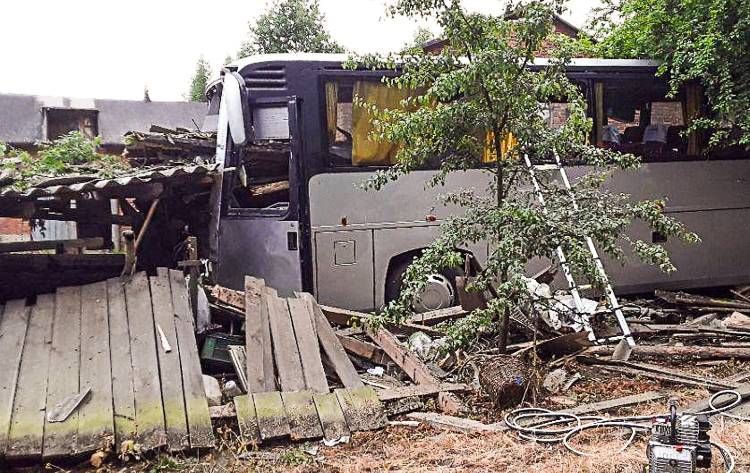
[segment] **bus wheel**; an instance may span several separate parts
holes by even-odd
[[[427,280],[427,286],[423,292],[412,302],[412,308],[415,312],[420,313],[454,306],[458,303],[455,279],[458,276],[463,276],[464,272],[461,268],[444,269],[436,274],[431,274]],[[398,299],[400,295],[402,285],[406,270],[411,263],[410,259],[398,264],[391,272],[390,276],[386,282],[386,289],[385,294],[387,302]]]

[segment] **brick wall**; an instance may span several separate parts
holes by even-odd
[[[30,240],[31,236],[30,228],[28,222],[21,219],[13,218],[0,218],[0,242]]]

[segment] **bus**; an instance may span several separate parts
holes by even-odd
[[[260,277],[285,296],[301,290],[313,293],[320,303],[355,310],[375,310],[398,296],[402,275],[412,260],[438,236],[441,221],[457,209],[440,204],[438,194],[461,188],[485,188],[492,176],[483,168],[451,174],[444,187],[424,187],[435,170],[417,170],[378,191],[363,189],[361,184],[379,170],[393,164],[394,145],[369,140],[367,115],[352,102],[355,95],[385,107],[399,102],[404,92],[381,84],[382,76],[397,72],[342,68],[346,55],[286,54],[250,56],[225,69],[221,79],[209,85],[209,120],[218,133],[217,162],[222,172],[212,194],[210,257],[213,281],[226,287],[242,289],[245,275]],[[665,211],[702,237],[699,244],[668,240],[634,221],[630,235],[665,246],[679,271],[667,274],[632,257],[626,267],[610,260],[604,265],[619,295],[652,291],[750,283],[750,252],[745,242],[750,212],[750,159],[742,148],[704,153],[705,139],[698,135],[684,136],[688,118],[706,107],[700,87],[691,85],[669,98],[667,80],[655,76],[659,63],[645,60],[576,59],[567,67],[567,74],[581,89],[594,122],[591,139],[595,144],[641,155],[644,164],[638,171],[616,172],[605,185],[610,191],[630,193],[635,199],[665,199]],[[462,270],[456,267],[431,276],[416,308],[422,311],[451,306],[457,302],[455,280]],[[566,103],[548,103],[546,116],[552,128],[566,119]],[[460,249],[482,261],[489,251],[486,243]],[[572,178],[588,171],[586,167],[572,165],[567,169]],[[532,67],[545,67],[542,59]]]

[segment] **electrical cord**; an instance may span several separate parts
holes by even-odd
[[[592,457],[597,455],[580,451],[571,445],[571,439],[582,432],[587,430],[603,428],[613,428],[628,429],[631,434],[621,449],[613,453],[619,453],[627,449],[634,441],[638,431],[651,431],[651,425],[639,423],[652,420],[654,415],[608,418],[597,416],[579,416],[571,413],[557,412],[541,408],[519,408],[505,415],[504,421],[508,428],[514,431],[523,439],[540,443],[551,444],[562,443],[566,449],[580,456]],[[741,421],[750,421],[750,418],[735,415],[728,413],[742,402],[742,396],[736,390],[726,390],[715,393],[708,401],[709,410],[695,413],[710,416],[718,414]],[[735,460],[727,448],[718,442],[713,441],[709,443],[718,449],[722,457],[727,473],[734,472]],[[725,407],[715,407],[716,400],[725,395],[730,395],[736,398]],[[522,421],[528,421],[527,425],[521,425]],[[552,425],[557,428],[549,429]],[[656,416],[667,416],[664,414]]]

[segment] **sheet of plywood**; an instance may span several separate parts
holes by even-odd
[[[265,377],[264,373],[269,367],[264,366],[264,348],[271,349],[270,340],[265,339],[264,320],[261,313],[262,296],[264,285],[264,280],[246,276],[245,281],[245,312],[246,356],[251,362],[246,364],[247,382],[247,393],[262,392],[269,390],[265,384]],[[270,370],[273,371],[272,358]],[[265,321],[267,325],[267,316]]]
[[[14,403],[7,450],[5,454],[7,460],[33,460],[41,457],[42,449],[49,359],[55,299],[54,293],[37,296],[36,306],[32,307],[24,345]]]
[[[243,442],[247,444],[257,444],[261,442],[261,438],[255,406],[253,399],[252,394],[241,395],[234,397],[234,401],[239,428]]]
[[[191,448],[204,448],[214,446],[214,438],[208,405],[204,390],[199,356],[195,337],[193,317],[190,306],[184,276],[180,271],[169,270],[169,275],[175,326],[180,353],[180,363],[183,382],[185,405]]]
[[[86,401],[79,409],[78,445],[77,452],[92,452],[105,447],[113,441],[114,428],[113,397],[112,392],[111,373],[107,285],[106,281],[81,286],[81,347],[80,390],[82,391],[90,387],[91,391]]]
[[[313,395],[313,399],[323,430],[325,440],[333,440],[350,435],[350,431],[347,425],[345,417],[336,395],[333,393],[317,394]]]
[[[79,380],[80,362],[80,336],[81,292],[80,287],[60,287],[56,291],[55,312],[50,359],[46,405],[47,412],[59,405],[66,399],[79,394],[80,390]],[[46,421],[44,431],[43,458],[57,457],[74,453],[77,445],[78,421],[78,411],[73,411],[65,421],[52,423]]]
[[[267,298],[271,333],[274,349],[274,357],[280,385],[282,391],[298,391],[306,389],[305,382],[301,360],[289,311],[289,307],[286,300],[270,294]]]
[[[157,350],[165,420],[167,446],[170,451],[178,451],[186,449],[190,446],[183,390],[183,383],[180,362],[180,349],[177,338],[174,320],[170,283],[167,270],[159,267],[157,276],[149,278],[156,331]]]
[[[133,370],[133,385],[134,389],[138,443],[147,451],[166,445],[165,421],[160,379],[152,305],[148,279],[145,272],[138,272],[125,285],[125,289],[131,345],[131,359]]]
[[[252,395],[255,406],[261,438],[264,440],[278,438],[288,436],[291,432],[289,423],[280,392],[268,392],[266,393],[256,393]]]
[[[301,360],[305,381],[306,387],[316,393],[325,393],[329,392],[329,388],[321,360],[320,351],[317,334],[312,319],[312,309],[306,300],[294,298],[289,298],[288,303]]]
[[[134,439],[136,434],[135,401],[133,386],[133,371],[131,359],[131,350],[127,311],[123,281],[118,277],[107,280],[108,304],[109,320],[113,406],[116,444],[120,445],[122,441]]]
[[[285,392],[281,395],[288,418],[291,432],[290,435],[292,440],[301,440],[315,438],[319,438],[323,436],[323,431],[313,399],[313,393],[309,391],[303,391],[301,392]]]

